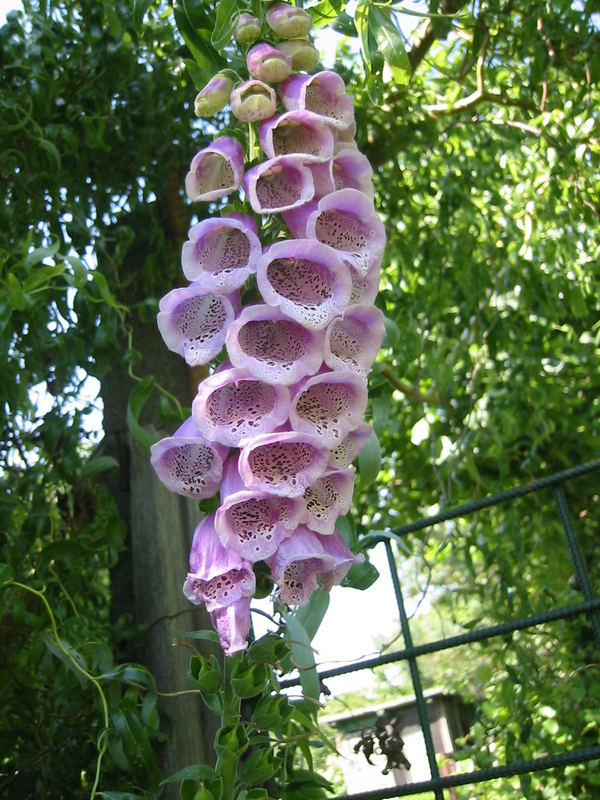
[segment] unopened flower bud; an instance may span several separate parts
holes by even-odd
[[[240,43],[250,43],[254,41],[259,37],[261,29],[261,23],[258,18],[248,13],[242,12],[238,17],[234,26],[234,38]]]
[[[230,102],[233,115],[242,122],[255,122],[264,120],[273,116],[276,108],[276,95],[273,88],[259,80],[249,80],[235,88],[231,94]]]
[[[276,83],[285,80],[290,74],[292,66],[292,60],[290,56],[277,48],[267,43],[259,43],[251,48],[246,59],[247,67],[250,74],[253,78],[271,83]]]
[[[314,68],[318,64],[320,57],[319,50],[307,39],[292,39],[279,43],[278,48],[290,56],[292,60],[292,68],[295,70],[304,70],[308,71]]]
[[[233,84],[232,80],[223,74],[217,73],[196,96],[194,107],[196,116],[201,117],[209,117],[217,113],[228,103]]]
[[[267,15],[267,23],[277,36],[283,39],[292,39],[306,36],[312,27],[312,18],[310,14],[302,9],[297,7],[291,6],[283,2],[278,2],[269,8]]]

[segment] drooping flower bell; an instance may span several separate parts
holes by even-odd
[[[230,656],[237,652],[247,649],[248,644],[247,639],[250,629],[250,597],[244,597],[239,600],[224,607],[218,606],[210,614],[212,624],[219,636],[219,640],[225,655]]]
[[[227,76],[218,72],[195,97],[194,108],[196,116],[201,117],[209,117],[219,112],[229,101],[233,85],[233,81]]]
[[[294,39],[306,36],[310,31],[312,27],[312,16],[301,8],[290,5],[284,2],[277,2],[268,9],[266,17],[268,25],[279,38],[284,39]]]
[[[225,465],[221,487],[221,505],[216,511],[215,528],[225,546],[234,548],[243,558],[253,562],[266,559],[274,553],[283,539],[291,536],[306,514],[306,502],[302,496],[292,497],[282,497],[246,487],[239,472],[237,457],[231,457]]]
[[[337,73],[325,70],[312,75],[298,74],[293,75],[283,82],[279,88],[283,104],[286,110],[301,109],[307,110],[319,115],[332,126],[340,131],[349,129],[354,121],[354,109],[352,99],[346,92],[344,81]]]
[[[304,159],[297,155],[283,155],[260,163],[246,172],[244,179],[244,188],[251,206],[256,213],[261,214],[280,213],[302,205],[311,200],[314,195],[314,185],[311,171],[304,163]]]
[[[286,79],[290,74],[292,66],[292,60],[290,56],[272,45],[263,42],[253,46],[248,53],[246,60],[247,67],[250,74],[253,78],[269,83],[277,83]]]
[[[384,325],[384,315],[379,309],[371,305],[354,305],[348,307],[340,318],[335,318],[326,331],[324,361],[332,370],[347,369],[357,372],[365,380],[381,346],[385,332]]]
[[[182,266],[185,277],[207,292],[228,293],[243,286],[249,275],[255,272],[257,263],[262,251],[261,243],[255,232],[253,220],[244,215],[205,219],[190,228],[188,241],[184,243],[182,250]]]
[[[345,438],[338,444],[330,450],[328,467],[341,470],[349,468],[352,463],[368,440],[372,433],[372,427],[367,423],[363,422],[355,429],[347,434]]]
[[[304,523],[310,530],[325,535],[332,534],[338,517],[345,515],[350,510],[354,486],[355,472],[352,468],[343,470],[327,470],[324,475],[307,488],[304,495],[307,510]]]
[[[218,354],[224,345],[227,332],[235,316],[231,299],[226,296],[208,293],[196,282],[189,287],[174,289],[160,300],[157,320],[158,328],[168,348],[184,357],[187,364],[191,366],[199,366],[207,363]],[[237,298],[234,301],[237,308]]]
[[[271,570],[273,579],[278,583],[282,599],[289,604],[303,605],[307,603],[313,590],[317,588],[319,581],[327,591],[334,585],[339,584],[352,565],[364,561],[363,557],[354,555],[346,545],[338,532],[325,536],[314,533],[304,526],[299,526],[294,535],[282,541],[276,553],[267,562]]]
[[[257,279],[258,287],[265,302],[270,305],[279,307],[285,315],[311,330],[321,330],[345,310],[351,296],[352,282],[349,271],[335,250],[315,240],[294,239],[275,242],[261,257],[257,265]]]
[[[190,199],[194,201],[211,201],[225,196],[236,190],[240,186],[244,172],[244,157],[242,145],[234,137],[224,136],[215,141],[210,145],[197,153],[193,159],[185,181],[186,191]]]
[[[278,44],[278,48],[290,56],[292,60],[292,69],[298,71],[309,71],[316,67],[320,59],[320,54],[316,47],[307,39],[295,38],[287,41],[283,41]]]
[[[355,372],[345,371],[324,371],[301,382],[290,406],[290,422],[293,429],[318,436],[324,445],[331,449],[344,440],[345,436],[360,424],[367,405],[367,389],[360,375]]]
[[[202,381],[192,405],[192,416],[198,429],[207,439],[232,447],[239,447],[242,439],[264,433],[270,433],[288,420],[290,397],[288,387],[258,379],[242,368],[230,368],[215,373]]]
[[[329,161],[334,153],[334,136],[330,127],[318,116],[309,111],[296,110],[276,115],[265,121],[259,126],[259,134],[261,146],[268,158],[273,158],[277,156],[293,154],[304,156],[304,162],[316,160]]]
[[[246,12],[240,13],[235,22],[233,31],[234,37],[238,42],[246,44],[253,42],[260,36],[261,28],[261,23],[259,19],[253,15]]]
[[[190,570],[184,583],[183,594],[196,605],[204,604],[210,613],[218,608],[228,606],[242,599],[253,596],[256,583],[251,564],[243,559],[235,550],[224,546],[215,529],[215,516],[214,512],[202,520],[195,529],[190,555]]]
[[[234,366],[244,368],[257,378],[276,384],[290,385],[297,382],[304,377],[316,373],[323,363],[324,332],[310,330],[283,314],[280,309],[266,305],[246,306],[231,325],[226,338],[226,347],[230,360]]]
[[[319,200],[317,210],[312,213],[307,222],[307,238],[314,238],[339,250],[347,261],[363,276],[372,268],[380,265],[385,245],[385,229],[374,208],[372,201],[360,191],[350,188],[336,191]]]
[[[257,122],[271,118],[276,109],[276,95],[274,89],[262,81],[256,79],[245,81],[231,92],[230,100],[232,113],[239,120],[243,122]]]
[[[330,452],[316,435],[290,431],[260,435],[246,440],[240,452],[239,465],[239,472],[246,487],[282,497],[295,497],[302,496],[307,488],[325,472]]]
[[[213,496],[218,489],[222,475],[223,465],[228,453],[228,448],[215,442],[209,442],[198,432],[191,417],[176,430],[172,437],[164,438],[151,447],[151,463],[161,481],[169,490],[196,500],[202,500]]]

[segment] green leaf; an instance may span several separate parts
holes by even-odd
[[[52,164],[58,173],[61,169],[62,163],[60,154],[55,144],[47,139],[41,138],[35,138],[38,144],[48,155]]]
[[[157,437],[141,426],[138,421],[142,409],[152,393],[155,383],[153,376],[145,376],[135,387],[130,395],[127,410],[127,422],[129,430],[134,439],[145,449],[149,450],[152,445],[157,441]]]
[[[191,659],[190,664],[189,678],[193,685],[200,690],[203,699],[206,704],[214,713],[218,714],[222,713],[223,701],[221,694],[221,682],[222,680],[221,669],[215,656],[211,655],[210,660],[198,655],[194,655]]]
[[[90,272],[94,284],[97,289],[102,301],[115,310],[122,311],[127,308],[118,302],[109,288],[108,283],[104,275],[97,270],[94,270]],[[98,302],[96,298],[92,297],[91,300]]]
[[[370,587],[376,581],[379,576],[379,572],[369,561],[365,560],[362,564],[354,564],[350,569],[342,581],[342,586],[359,590],[364,590]]]
[[[24,266],[26,269],[40,262],[45,258],[50,257],[54,257],[58,252],[61,244],[57,241],[48,247],[40,247],[33,250],[25,257]]]
[[[360,452],[358,457],[359,473],[360,480],[362,485],[366,486],[374,482],[378,475],[381,464],[381,448],[375,431],[373,431],[367,440]]]
[[[103,8],[110,35],[115,39],[119,38],[122,30],[118,14],[115,11],[113,0],[103,0]]]
[[[27,306],[27,298],[19,281],[13,273],[8,273],[8,296],[12,307],[18,311],[23,311]]]
[[[179,7],[175,7],[174,12],[177,26],[187,46],[195,61],[198,68],[197,77],[202,76],[202,85],[206,84],[214,74],[222,67],[228,66],[226,62],[202,35],[193,28],[186,13]]]
[[[247,660],[252,663],[257,662],[263,662],[273,664],[273,665],[278,663],[289,654],[289,647],[277,634],[267,634],[255,641],[250,645],[247,653]]]
[[[244,760],[240,769],[240,780],[246,784],[264,784],[274,775],[278,768],[278,765],[273,756],[273,751],[270,749],[263,749],[257,748],[251,750],[249,754]]]
[[[144,800],[145,796],[134,794],[129,792],[109,791],[103,791],[98,793],[99,797],[107,798],[109,800]]]
[[[88,268],[84,261],[78,257],[70,256],[65,256],[65,260],[72,267],[75,286],[80,287],[86,283],[88,279]]]
[[[342,0],[322,0],[319,3],[306,9],[311,15],[313,20],[313,27],[318,28],[329,25],[337,19],[343,6]]]
[[[390,416],[391,395],[389,392],[385,392],[377,396],[373,397],[371,402],[372,406],[373,422],[373,426],[377,434],[383,433],[389,428]]]
[[[252,721],[259,729],[264,731],[279,730],[286,725],[294,710],[285,696],[280,695],[272,697],[268,695],[261,698],[252,716]]]
[[[225,752],[231,755],[239,757],[249,746],[249,740],[243,723],[239,722],[234,722],[220,728],[215,737],[214,747],[217,754],[219,755]]]
[[[211,31],[215,28],[214,14],[212,11],[212,3],[207,3],[206,0],[180,0],[189,24],[193,30],[202,30]]]
[[[232,35],[232,30],[236,15],[235,14],[237,6],[237,0],[219,0],[216,7],[216,22],[211,37],[211,42],[213,46],[217,51],[221,51],[230,42]]]
[[[134,20],[134,30],[139,37],[142,33],[145,15],[152,4],[154,0],[134,0],[134,10],[133,14]]]
[[[372,64],[371,55],[371,50],[369,38],[369,4],[368,0],[363,0],[357,5],[354,16],[354,20],[360,40],[361,51],[366,71],[370,73]]]
[[[300,680],[304,696],[318,702],[320,694],[320,683],[316,668],[315,660],[310,638],[303,626],[293,613],[284,615],[286,623],[285,634],[290,644],[294,664],[299,672]]]
[[[42,265],[38,268],[30,273],[24,282],[23,288],[26,293],[45,285],[49,285],[54,277],[61,275],[65,272],[65,264],[64,262],[51,266]]]
[[[269,674],[269,669],[266,664],[262,662],[250,663],[245,659],[237,661],[232,670],[231,677],[231,683],[234,694],[238,697],[243,699],[257,696],[262,693],[268,684]]]
[[[70,539],[52,541],[43,547],[36,560],[36,570],[41,571],[51,561],[61,558],[67,558],[79,560],[89,551],[78,541]]]
[[[401,33],[393,22],[389,10],[374,5],[369,8],[369,29],[377,43],[378,48],[389,66],[396,83],[403,85],[409,82],[410,76],[410,65]]]
[[[214,777],[216,773],[212,767],[204,764],[200,764],[198,765],[190,765],[183,768],[161,781],[160,786],[185,780],[201,780]]]
[[[312,642],[322,622],[330,603],[330,594],[320,586],[317,590],[313,591],[307,604],[296,609],[295,616],[303,627]]]
[[[4,587],[8,585],[13,581],[14,577],[14,571],[10,565],[1,562],[0,567],[0,588]]]
[[[331,27],[337,32],[349,37],[357,37],[358,33],[355,21],[350,15],[345,12],[341,12],[335,20],[331,23]]]
[[[113,457],[107,456],[101,456],[88,459],[83,467],[81,471],[81,476],[87,478],[92,478],[110,469],[119,468],[119,461]]]
[[[45,645],[51,653],[64,663],[69,670],[74,673],[82,689],[86,686],[87,679],[77,667],[75,663],[79,665],[82,669],[88,669],[85,660],[81,654],[65,641],[61,639],[58,642],[51,631],[47,630],[42,635],[42,639]]]
[[[176,629],[176,633],[179,635],[200,640],[204,640],[211,641],[217,643],[219,642],[219,637],[217,633],[213,630],[206,630],[188,631]]]

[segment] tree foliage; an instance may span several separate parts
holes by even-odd
[[[88,796],[102,755],[102,787],[139,793],[156,791],[161,778],[152,746],[161,737],[153,679],[142,666],[118,664],[133,632],[128,617],[110,618],[114,571],[127,553],[126,531],[107,483],[128,465],[93,447],[89,419],[93,404],[82,392],[86,375],[98,379],[107,404],[116,383],[140,387],[130,406],[131,426],[151,420],[172,428],[187,397],[172,395],[173,377],[151,347],[157,298],[178,281],[178,250],[192,215],[180,189],[190,157],[208,138],[209,129],[191,122],[194,88],[224,63],[223,48],[235,3],[183,2],[172,11],[162,2],[29,1],[0,28],[0,169],[4,196],[0,211],[0,275],[2,554],[2,700],[0,789],[16,797]],[[600,40],[596,2],[504,0],[426,2],[422,22],[406,44],[396,22],[408,13],[400,4],[360,2],[352,18],[341,1],[323,0],[311,8],[318,25],[328,24],[351,37],[340,47],[335,67],[344,77],[357,107],[357,138],[374,166],[378,208],[386,224],[388,243],[378,303],[387,316],[387,337],[371,381],[369,411],[384,454],[377,482],[366,479],[372,459],[363,453],[361,485],[349,523],[358,536],[590,459],[598,451],[598,283]],[[587,624],[574,621],[493,644],[467,675],[445,660],[430,668],[433,677],[479,702],[468,756],[478,764],[573,747],[598,738],[596,650]],[[435,606],[461,628],[532,613],[581,598],[549,497],[406,539],[397,553],[408,587],[418,591],[426,578],[439,595]],[[503,784],[502,797],[594,797],[599,781],[593,769]],[[597,498],[592,477],[567,486],[577,531],[593,581],[597,581]],[[499,796],[482,786],[467,796]]]

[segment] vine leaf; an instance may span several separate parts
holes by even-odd
[[[134,7],[133,11],[134,23],[134,29],[137,35],[140,36],[142,32],[145,15],[152,4],[153,0],[134,0]]]
[[[369,21],[368,28],[376,41],[378,49],[389,66],[395,82],[402,85],[408,83],[411,74],[409,61],[401,34],[391,18],[389,10],[374,5],[370,7],[368,17]]]
[[[144,448],[148,450],[157,441],[157,437],[141,426],[138,420],[142,409],[152,393],[155,383],[153,376],[145,376],[136,386],[130,394],[127,410],[127,424],[130,432],[134,439]]]
[[[237,0],[219,0],[216,9],[216,21],[214,29],[211,36],[211,42],[213,46],[217,51],[221,51],[230,42],[232,33],[233,24],[236,17],[235,11],[237,6]]]
[[[316,668],[314,653],[309,636],[303,625],[295,615],[287,613],[284,617],[286,622],[285,633],[291,648],[293,661],[297,667],[304,696],[318,702],[320,693],[320,683]]]

